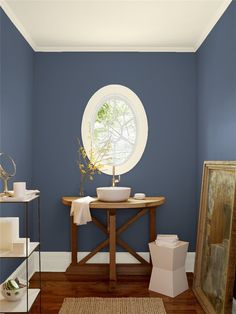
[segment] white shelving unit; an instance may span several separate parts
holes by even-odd
[[[38,248],[39,255],[38,253],[39,259],[39,289],[35,289],[27,288],[26,292],[22,299],[14,302],[6,301],[0,293],[0,313],[18,313],[29,312],[34,302],[40,293],[41,287],[41,265],[40,242],[40,196],[31,194],[22,199],[18,199],[13,197],[0,197],[0,204],[14,203],[23,204],[25,211],[25,225],[26,247],[26,254],[16,254],[11,251],[0,251],[0,258],[23,258],[26,262],[26,281],[29,282],[28,269],[29,265],[28,264],[28,259],[33,252]],[[27,238],[29,238],[29,203],[37,199],[38,227],[38,238],[39,242],[31,242],[27,246]],[[41,294],[40,297],[40,302],[39,313],[41,313]]]
[[[0,259],[1,257],[10,258],[16,258],[29,257],[36,249],[39,245],[39,242],[30,242],[29,246],[29,250],[28,255],[27,257],[26,254],[14,254],[14,252],[10,251],[1,251],[0,249]]]
[[[38,194],[32,194],[34,193],[27,195],[23,198],[19,198],[6,196],[1,196],[0,199],[0,203],[28,203],[40,197],[39,196]]]

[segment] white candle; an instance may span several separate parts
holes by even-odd
[[[13,183],[14,197],[20,198],[24,198],[26,194],[26,182],[15,182]]]
[[[19,218],[17,217],[1,217],[0,220],[0,250],[9,251],[7,250],[12,250],[13,244],[13,242],[19,238]]]

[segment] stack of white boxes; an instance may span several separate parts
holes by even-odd
[[[3,255],[4,252],[10,252],[15,255],[26,255],[26,238],[19,238],[19,217],[1,217],[0,220],[0,251]],[[28,253],[29,251],[30,241],[31,240],[27,239],[28,247]]]

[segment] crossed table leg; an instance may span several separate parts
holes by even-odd
[[[155,207],[145,208],[140,210],[132,217],[118,228],[116,228],[116,211],[120,209],[107,209],[108,222],[106,227],[103,223],[101,223],[96,217],[92,217],[93,223],[108,236],[108,238],[95,247],[90,253],[77,263],[77,226],[72,222],[72,232],[71,236],[72,246],[72,264],[82,265],[84,264],[97,253],[103,249],[104,247],[109,246],[110,263],[109,266],[109,277],[110,281],[117,281],[116,264],[116,245],[118,245],[127,251],[133,256],[142,264],[150,264],[144,259],[133,249],[125,242],[118,237],[123,232],[132,224],[149,211],[150,223],[150,242],[154,240],[156,235],[155,228]]]

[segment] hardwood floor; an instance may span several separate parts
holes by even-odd
[[[58,313],[63,301],[65,297],[162,297],[167,314],[200,314],[204,312],[195,297],[191,289],[174,298],[167,297],[150,291],[148,289],[149,282],[148,278],[144,279],[140,277],[122,278],[118,281],[116,287],[110,289],[108,281],[97,281],[93,280],[79,281],[75,279],[68,278],[64,273],[42,273],[42,292],[41,296],[42,306],[42,314],[53,314]],[[31,309],[30,313],[33,314],[39,313],[39,297]],[[36,287],[38,283],[37,273],[31,280],[31,287]],[[192,274],[188,274],[189,287],[192,287]]]

